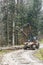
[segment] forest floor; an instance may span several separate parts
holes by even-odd
[[[3,56],[2,61],[0,64],[3,65],[37,65],[35,64],[39,65],[43,65],[43,63],[33,56],[33,53],[37,51],[36,50],[32,51],[34,50],[17,50],[19,51],[14,51],[6,54]]]
[[[37,65],[35,64],[39,65],[43,65],[43,62],[36,58],[36,56],[35,58],[33,54],[38,50],[26,50],[20,49],[22,50],[17,50],[9,52],[10,53],[5,53],[3,56],[1,62],[0,60],[0,65]],[[40,47],[41,48],[43,48],[42,44]]]

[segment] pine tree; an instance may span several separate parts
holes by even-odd
[[[33,2],[33,6],[31,10],[31,7],[28,13],[28,17],[27,18],[29,19],[27,19],[30,24],[32,27],[32,31],[34,34],[32,35],[37,35],[38,33],[38,27],[39,17],[38,17],[40,13],[41,7],[41,1],[39,0],[34,0]]]
[[[14,19],[15,7],[15,0],[8,0],[10,1],[6,0],[8,1],[4,0],[3,0],[3,4],[4,4],[2,7],[2,11],[4,15],[3,18],[4,27],[4,31],[6,39],[6,41],[8,45],[11,44],[12,44],[13,32],[13,25]]]

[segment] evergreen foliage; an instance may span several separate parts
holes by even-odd
[[[17,0],[17,5],[15,1],[16,0],[10,0],[6,1],[8,0],[3,0],[3,3],[4,1],[2,8],[1,6],[1,11],[3,15],[2,21],[4,25],[3,31],[4,29],[4,34],[6,42],[6,44],[9,44],[7,45],[11,44],[12,45],[13,36],[12,36],[14,32],[15,36],[15,40],[14,38],[15,42],[17,41],[18,42],[17,39],[18,41],[17,37],[18,39],[18,33],[19,33],[16,29],[17,25],[19,27],[23,27],[25,23],[26,25],[28,22],[31,26],[32,30],[32,34],[36,36],[37,34],[38,36],[38,30],[39,18],[41,7],[41,1],[39,0],[33,0],[33,4],[30,6],[26,6],[26,4],[24,4],[23,0],[19,0],[21,1]],[[40,29],[43,29],[42,27],[43,27],[42,23],[41,25],[40,23],[41,27]],[[13,25],[14,22],[14,27]],[[14,43],[16,44],[18,43],[16,43]],[[29,2],[29,1],[28,0],[28,2]],[[28,3],[28,5],[29,5],[29,4]],[[31,6],[32,6],[32,7],[31,8]]]

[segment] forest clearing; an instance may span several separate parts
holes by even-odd
[[[43,65],[43,0],[0,0],[0,65],[37,65],[35,64],[39,65]]]

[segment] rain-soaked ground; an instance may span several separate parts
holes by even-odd
[[[22,50],[24,49],[20,50],[8,53],[3,56],[2,62],[0,62],[0,65],[43,65],[43,63],[41,62],[32,55],[36,50]]]

